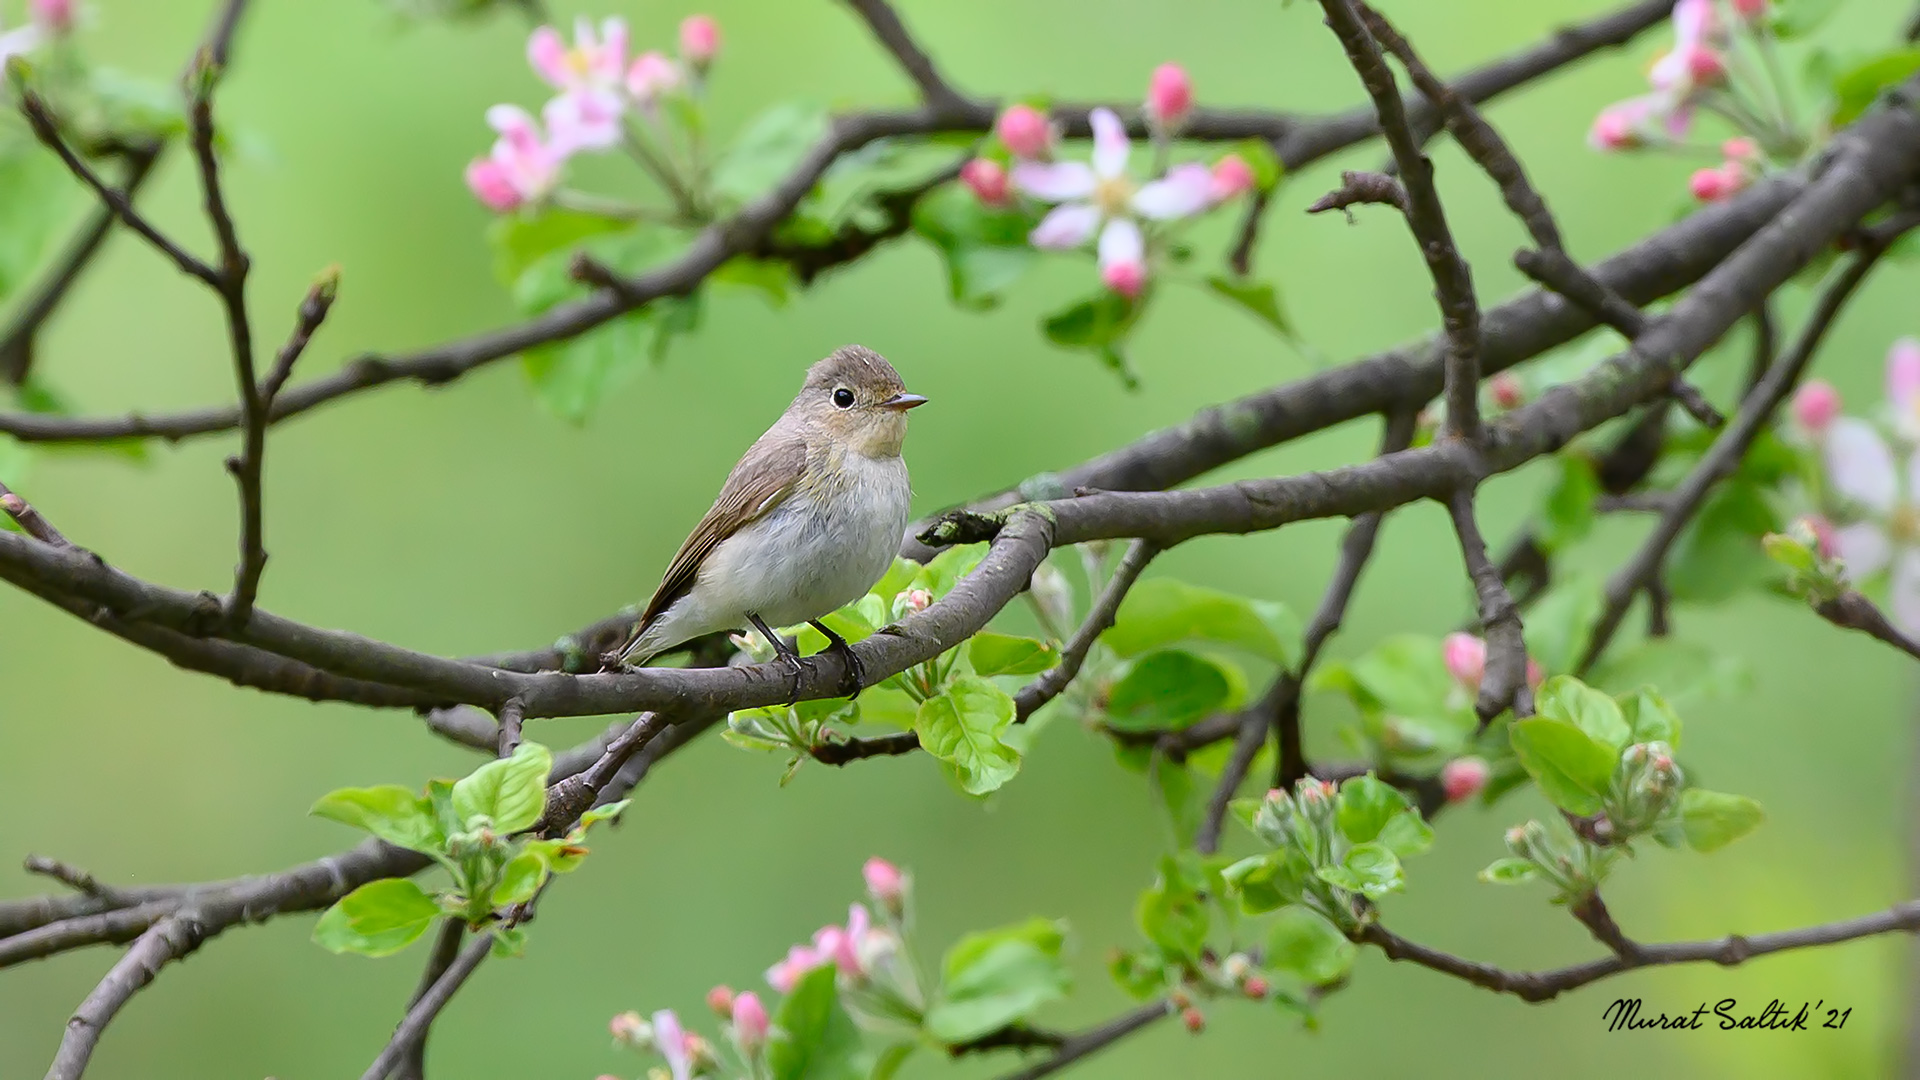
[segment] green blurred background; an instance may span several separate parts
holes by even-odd
[[[932,251],[910,240],[835,275],[780,312],[736,293],[714,297],[699,335],[610,395],[585,428],[543,413],[512,362],[438,390],[392,386],[275,428],[267,465],[270,565],[262,602],[278,613],[448,655],[538,645],[644,595],[740,450],[782,409],[807,362],[850,340],[878,347],[933,404],[913,417],[916,508],[927,511],[1084,458],[1204,406],[1426,333],[1435,320],[1427,283],[1398,223],[1366,213],[1357,227],[1299,212],[1344,167],[1372,167],[1372,146],[1297,176],[1271,211],[1262,259],[1312,348],[1304,353],[1193,290],[1168,290],[1134,343],[1145,390],[1132,395],[1084,357],[1050,350],[1034,324],[1092,280],[1085,263],[1055,258],[996,314],[953,310]],[[713,982],[742,986],[858,894],[860,860],[880,852],[915,871],[927,943],[1038,912],[1072,921],[1080,990],[1039,1018],[1065,1027],[1100,1020],[1125,1004],[1101,970],[1108,945],[1132,943],[1131,903],[1170,837],[1141,780],[1073,723],[1047,728],[1018,780],[985,805],[957,796],[921,756],[806,769],[781,789],[778,762],[706,739],[659,768],[583,872],[552,891],[524,960],[488,963],[434,1029],[435,1075],[587,1077],[645,1069],[607,1044],[605,1020],[620,1009],[674,1006],[693,1016]],[[257,268],[251,293],[262,337],[277,342],[307,281],[330,262],[344,266],[343,298],[301,369],[310,378],[365,350],[405,350],[511,321],[460,169],[487,145],[486,105],[545,100],[522,58],[525,27],[510,18],[471,28],[404,26],[370,0],[318,5],[261,0],[244,29],[221,110],[245,137],[229,188]],[[15,591],[0,591],[0,896],[44,890],[15,867],[28,851],[75,861],[111,883],[205,879],[282,867],[353,842],[305,809],[331,787],[454,775],[472,765],[412,717],[264,696],[171,668]],[[1080,1068],[1085,1078],[1399,1072],[1500,1076],[1884,1075],[1894,1069],[1908,1006],[1905,941],[1885,939],[1757,962],[1635,974],[1534,1007],[1367,954],[1314,1033],[1274,1009],[1223,1002],[1197,1040],[1169,1023]],[[1747,657],[1751,688],[1689,709],[1687,759],[1718,788],[1760,797],[1772,816],[1761,832],[1710,858],[1655,850],[1621,870],[1608,898],[1628,932],[1648,940],[1774,929],[1868,912],[1905,898],[1914,678],[1898,655],[1775,600],[1679,611],[1679,632]],[[965,89],[1135,100],[1157,62],[1188,64],[1203,103],[1327,111],[1359,100],[1358,86],[1311,5],[907,0],[905,18]],[[108,1032],[90,1076],[148,1078],[355,1076],[384,1042],[418,974],[420,952],[379,962],[322,953],[304,915],[228,932],[138,997]],[[201,290],[122,235],[44,336],[40,370],[89,414],[228,401],[232,383],[217,308]],[[40,453],[23,488],[70,536],[131,572],[184,588],[225,588],[234,558],[234,499],[218,439],[155,449],[145,466],[100,454]],[[1493,107],[1583,258],[1608,254],[1674,217],[1688,163],[1593,155],[1582,140],[1595,108],[1635,92],[1659,34]],[[1596,945],[1540,891],[1479,884],[1504,827],[1540,809],[1519,796],[1494,811],[1453,812],[1384,915],[1403,935],[1510,967],[1543,967],[1596,955]],[[727,45],[712,88],[722,131],[787,96],[847,106],[906,101],[905,84],[850,14],[829,1],[717,0]],[[1468,609],[1444,516],[1422,505],[1393,516],[1334,655],[1400,631],[1443,633]],[[1336,522],[1196,543],[1165,556],[1155,570],[1312,608],[1331,568]],[[1591,0],[1386,4],[1441,70],[1456,70],[1606,8]],[[0,973],[0,1077],[39,1076],[70,1012],[117,954],[96,949]],[[1842,1032],[1606,1034],[1600,1012],[1628,993],[1674,1011],[1727,996],[1853,1008]],[[1919,327],[1913,267],[1891,266],[1872,281],[1833,333],[1819,368],[1858,406],[1876,395],[1885,346]],[[203,27],[205,0],[96,0],[87,48],[118,67],[170,79]],[[1451,214],[1490,302],[1520,287],[1505,258],[1522,239],[1489,186],[1445,146],[1436,155]],[[1357,426],[1281,447],[1215,477],[1295,473],[1368,454],[1375,432]],[[190,171],[172,154],[146,201],[155,218],[206,249]],[[1891,43],[1906,4],[1854,0],[1826,31],[1842,47]],[[1543,476],[1525,472],[1490,489],[1489,526],[1503,538],[1524,516]],[[639,43],[669,43],[683,6],[619,1]],[[1013,1060],[948,1064],[922,1056],[911,1076],[995,1076]],[[536,724],[533,737],[565,745],[602,721]],[[1612,524],[1589,549],[1596,567],[1634,534]]]

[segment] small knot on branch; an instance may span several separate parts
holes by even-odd
[[[916,537],[920,542],[930,547],[940,547],[985,542],[996,539],[1008,519],[1004,513],[988,514],[962,509],[947,512],[939,517]]]
[[[585,252],[576,252],[569,265],[569,276],[576,282],[607,291],[624,300],[631,300],[631,290],[626,281],[614,270]]]
[[[1390,205],[1406,214],[1409,206],[1406,193],[1399,181],[1382,173],[1362,171],[1345,171],[1341,173],[1342,186],[1319,199],[1307,208],[1307,213],[1316,214],[1338,209],[1346,213],[1350,223],[1353,219],[1350,207],[1355,204],[1368,203]]]

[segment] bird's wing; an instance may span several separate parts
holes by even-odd
[[[641,632],[693,587],[704,561],[723,540],[774,510],[790,496],[803,472],[807,455],[805,438],[797,432],[768,432],[753,444],[732,471],[712,506],[679,549],[638,625],[636,633]]]

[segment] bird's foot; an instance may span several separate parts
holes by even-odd
[[[826,652],[837,654],[846,668],[839,688],[841,695],[851,699],[856,698],[866,685],[864,665],[845,638],[818,621],[812,621],[811,625],[827,638],[829,643]]]
[[[786,703],[790,708],[799,702],[802,690],[802,682],[806,668],[804,662],[795,652],[783,652],[776,658],[779,662],[788,667],[791,679],[788,698]]]

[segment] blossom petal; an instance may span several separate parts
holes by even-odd
[[[1054,250],[1072,249],[1083,245],[1093,236],[1101,221],[1101,212],[1090,203],[1068,203],[1054,208],[1030,233],[1029,240],[1035,247]]]
[[[656,1049],[666,1061],[675,1080],[690,1080],[692,1073],[692,1064],[686,1048],[685,1032],[673,1010],[658,1010],[651,1017]]]
[[[1212,203],[1213,183],[1211,171],[1196,162],[1172,167],[1163,178],[1144,185],[1132,198],[1131,207],[1142,216],[1156,221],[1188,217],[1205,209]]]
[[[509,104],[498,104],[489,108],[485,114],[488,125],[515,145],[522,145],[539,140],[537,123],[531,115],[520,107]]]
[[[1047,202],[1057,203],[1072,199],[1084,198],[1092,194],[1096,185],[1095,173],[1085,163],[1075,162],[1045,163],[1030,161],[1023,161],[1015,165],[1011,175],[1016,188],[1024,193]]]
[[[1118,177],[1124,173],[1130,150],[1130,143],[1123,126],[1116,114],[1102,106],[1091,111],[1089,120],[1093,133],[1094,148],[1092,155],[1093,170],[1102,178]]]
[[[594,53],[591,65],[596,80],[604,84],[616,84],[622,77],[629,37],[627,24],[623,18],[615,16],[603,20],[601,30],[601,44]]]
[[[1883,514],[1892,510],[1898,495],[1899,480],[1891,450],[1873,426],[1857,418],[1843,417],[1833,423],[1822,446],[1828,478],[1835,491],[1845,497]]]
[[[1144,241],[1139,227],[1132,221],[1122,218],[1116,218],[1109,221],[1101,232],[1098,245],[1098,263],[1103,270],[1114,265],[1136,265],[1142,262],[1144,254]]]
[[[1902,548],[1896,559],[1891,577],[1890,598],[1893,620],[1902,632],[1910,636],[1920,635],[1920,549],[1908,546]]]
[[[569,77],[566,61],[567,48],[557,31],[548,26],[541,26],[533,32],[528,41],[527,55],[530,66],[544,80],[557,87],[564,87]]]
[[[562,95],[549,102],[542,113],[549,131],[552,153],[563,158],[581,150],[603,149],[617,144],[621,138],[620,117],[624,107],[620,97],[610,92],[581,91]]]
[[[1880,526],[1866,521],[1841,527],[1835,531],[1833,541],[1835,553],[1844,564],[1848,578],[1857,581],[1873,575],[1886,566],[1892,551],[1890,539]]]

